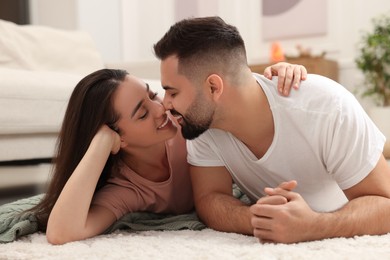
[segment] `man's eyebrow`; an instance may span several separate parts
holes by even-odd
[[[142,105],[144,101],[144,99],[140,101],[139,101],[135,107],[131,115],[131,119],[133,117]],[[146,93],[150,93],[149,92],[150,87],[149,86],[146,82]]]
[[[162,87],[165,91],[170,90],[176,89],[170,86],[162,86]]]

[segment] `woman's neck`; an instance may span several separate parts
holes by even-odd
[[[122,161],[131,169],[136,173],[142,177],[151,181],[157,182],[161,182],[166,180],[170,177],[170,173],[167,153],[166,149],[165,142],[156,145],[148,148],[142,149],[133,150],[130,152],[123,152],[121,156]]]

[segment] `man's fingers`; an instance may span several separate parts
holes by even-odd
[[[251,218],[251,224],[253,229],[253,233],[254,237],[257,237],[261,243],[272,242],[273,240],[273,222],[270,218],[264,217],[255,216]]]
[[[269,221],[273,215],[274,215],[276,210],[280,208],[280,205],[260,204],[257,203],[250,206],[250,211],[256,218],[260,218],[256,221],[258,221],[262,220],[264,222],[255,222],[257,223],[257,227],[260,227],[260,224],[265,224],[265,221]]]
[[[264,191],[265,191],[267,195],[272,196],[276,195],[280,195],[284,197],[289,201],[293,200],[299,197],[299,195],[298,193],[283,189],[278,187],[279,188],[265,188]]]
[[[272,222],[270,218],[264,216],[254,215],[251,219],[251,224],[253,228],[261,229],[266,230],[271,230],[271,228]]]
[[[268,230],[258,229],[255,228],[253,231],[253,236],[257,238],[258,238],[259,242],[262,243],[273,243],[272,239],[271,241],[272,232]]]
[[[285,182],[282,182],[278,187],[286,190],[291,191],[297,187],[297,181],[293,180]]]
[[[265,204],[276,205],[280,205],[284,204],[288,202],[286,198],[282,196],[278,195],[274,195],[276,196],[265,196],[257,200],[257,204]]]

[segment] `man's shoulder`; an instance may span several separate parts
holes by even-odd
[[[308,74],[306,80],[301,81],[298,91],[293,89],[292,88],[289,98],[293,98],[294,102],[299,100],[306,104],[310,104],[318,102],[317,105],[329,103],[329,105],[333,104],[337,104],[341,102],[346,98],[350,98],[354,96],[343,86],[337,82],[329,78],[320,75],[314,74]]]

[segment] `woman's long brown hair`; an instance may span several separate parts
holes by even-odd
[[[92,73],[81,80],[76,86],[71,95],[59,135],[57,140],[56,151],[53,161],[53,167],[52,176],[46,193],[41,202],[31,210],[38,217],[38,229],[45,232],[49,215],[63,188],[77,166],[86,152],[94,136],[102,125],[106,124],[113,128],[118,119],[118,114],[114,111],[112,103],[112,97],[119,84],[123,81],[128,73],[123,70],[103,69]],[[115,160],[115,156],[110,155],[100,177],[95,191],[103,185],[109,176],[110,172]]]

